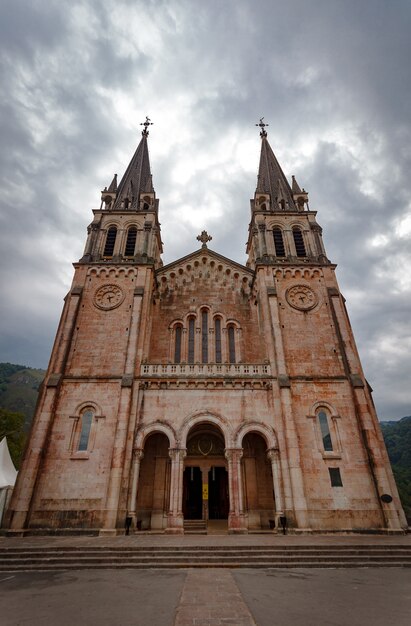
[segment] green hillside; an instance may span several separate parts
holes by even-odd
[[[407,416],[397,421],[387,422],[381,422],[381,426],[388,453],[401,498],[407,517],[411,519],[411,416]]]
[[[24,414],[24,429],[28,430],[33,416],[37,399],[39,387],[45,375],[45,370],[32,368],[20,365],[5,363],[0,363],[0,408],[10,411]]]

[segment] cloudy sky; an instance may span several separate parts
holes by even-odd
[[[2,180],[0,199],[0,239],[1,247],[0,360],[46,368],[62,305],[72,279],[72,263],[81,256],[92,208],[99,207],[101,189],[110,182],[115,171],[121,176],[140,138],[140,124],[148,114],[154,123],[150,131],[150,155],[165,247],[165,263],[197,249],[196,235],[205,227],[213,236],[211,248],[244,264],[250,201],[255,189],[260,142],[255,122],[265,115],[271,144],[288,177],[293,173],[310,194],[310,208],[317,210],[329,258],[338,264],[338,276],[348,307],[367,378],[374,389],[374,397],[381,420],[411,415],[411,35],[411,5],[409,0],[149,0],[2,0],[0,6],[0,76],[2,97],[0,101],[0,169]]]

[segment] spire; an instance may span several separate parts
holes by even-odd
[[[115,211],[125,208],[138,210],[140,202],[140,195],[144,193],[149,194],[154,194],[150,165],[147,139],[149,134],[147,127],[153,123],[147,118],[143,124],[144,128],[141,140],[134,154],[126,171],[117,188],[117,194],[114,206]]]
[[[304,210],[304,206],[308,206],[308,194],[305,189],[301,189],[296,180],[294,174],[292,177],[292,188],[293,198],[296,205],[300,211]]]
[[[292,190],[293,194],[301,194],[302,192],[300,187],[298,184],[294,175],[292,175]]]
[[[110,193],[116,193],[117,191],[117,174],[114,174],[113,180],[112,181],[107,191]]]
[[[262,141],[257,183],[256,194],[270,194],[270,203],[272,211],[282,210],[297,211],[293,198],[293,192],[272,150],[267,138],[267,133],[264,127],[268,125],[264,124],[260,133]],[[261,126],[261,120],[259,126]]]

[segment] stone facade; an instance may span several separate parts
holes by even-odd
[[[229,532],[279,528],[284,522],[292,531],[402,531],[406,524],[381,434],[369,387],[363,373],[342,296],[335,277],[335,266],[327,259],[315,211],[309,210],[307,193],[294,181],[290,187],[271,149],[263,126],[258,181],[251,208],[246,267],[208,249],[206,232],[199,237],[202,248],[164,267],[157,201],[152,183],[147,144],[147,127],[119,187],[116,178],[102,193],[102,203],[89,228],[84,257],[76,264],[72,287],[67,295],[45,382],[41,391],[30,439],[7,517],[10,532],[61,531],[123,533],[127,517],[133,529],[183,533],[185,520],[228,519]]]

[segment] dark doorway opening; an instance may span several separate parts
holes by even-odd
[[[183,484],[183,512],[184,518],[189,520],[202,519],[202,474],[199,467],[188,467],[184,469]]]
[[[209,519],[227,519],[229,511],[228,477],[227,470],[223,467],[212,467],[208,474],[209,494]]]

